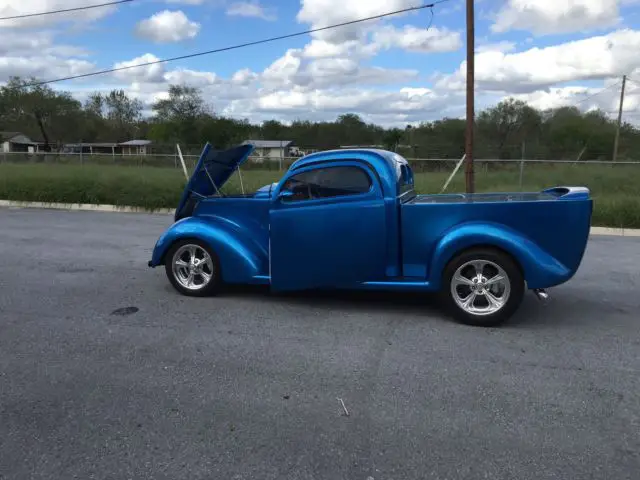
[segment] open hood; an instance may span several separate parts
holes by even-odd
[[[192,203],[200,198],[208,197],[218,192],[239,166],[246,161],[255,148],[252,144],[239,145],[226,150],[216,150],[208,142],[203,150],[192,175],[186,185],[175,214],[176,220],[188,215]]]

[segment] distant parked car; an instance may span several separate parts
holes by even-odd
[[[164,265],[168,278],[177,291],[187,296],[214,295],[222,284],[267,284],[274,291],[328,288],[438,292],[448,310],[462,323],[489,327],[503,323],[519,308],[526,288],[546,299],[545,289],[567,281],[577,272],[587,244],[593,205],[589,190],[584,187],[554,187],[540,192],[420,195],[414,191],[414,177],[408,161],[396,153],[375,149],[349,149],[312,153],[295,161],[279,182],[267,185],[252,194],[224,195],[219,190],[253,151],[251,144],[217,152],[207,143],[175,212],[175,223],[156,241],[149,267]]]

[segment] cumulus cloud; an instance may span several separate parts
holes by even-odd
[[[364,66],[355,59],[346,57],[309,59],[305,57],[303,49],[289,49],[284,55],[275,61],[265,69],[260,78],[264,85],[268,87],[289,87],[294,86],[310,90],[335,86],[343,86],[357,84],[363,85],[400,83],[418,78],[418,71],[411,69],[390,69]]]
[[[275,14],[270,10],[265,9],[259,2],[254,0],[255,1],[245,1],[235,2],[227,7],[226,14],[230,16],[237,16],[261,18],[268,21],[275,21],[277,18]]]
[[[437,27],[429,28],[418,28],[414,26],[407,25],[400,29],[388,25],[377,30],[373,34],[373,39],[374,43],[381,48],[386,49],[394,47],[416,52],[445,52],[456,51],[462,47],[461,33],[449,31],[447,28],[439,29]]]
[[[84,60],[60,58],[53,55],[40,55],[31,57],[5,56],[0,56],[0,82],[6,81],[12,76],[17,76],[25,78],[32,77],[45,80],[88,73],[96,68],[95,63]]]
[[[114,72],[114,76],[118,79],[133,82],[142,82],[157,83],[164,82],[165,69],[164,64],[158,64],[148,65],[132,68],[134,66],[158,61],[160,59],[153,54],[148,53],[128,61],[118,62],[114,64],[114,68],[127,68],[127,69]]]
[[[511,30],[527,30],[539,35],[575,32],[597,28],[601,29],[613,26],[619,21],[618,0],[574,0],[570,1],[548,0],[539,0],[534,2],[529,0],[508,0],[497,13],[495,21],[491,26],[491,30],[496,33],[502,33]]]
[[[476,49],[475,48],[476,53],[480,53],[492,51],[507,53],[514,51],[516,48],[515,42],[505,41],[501,41],[495,43],[481,42],[477,42]]]
[[[138,36],[157,43],[165,43],[178,42],[183,40],[195,38],[199,32],[201,27],[199,23],[190,21],[182,10],[174,11],[164,10],[153,15],[149,18],[141,21],[135,26],[135,32]]]
[[[111,5],[98,8],[89,9],[60,13],[53,15],[43,15],[2,21],[2,29],[15,28],[36,28],[69,22],[80,23],[92,22],[105,17],[113,13],[118,9],[118,5]],[[66,9],[87,6],[87,0],[3,0],[0,3],[0,17],[7,17]]]
[[[584,111],[588,111],[598,109],[612,116],[616,116],[619,106],[620,92],[621,86],[620,81],[609,80],[604,83],[604,87],[590,87],[578,86],[556,87],[524,94],[511,95],[515,98],[526,102],[532,106],[541,110],[552,109],[564,106],[575,106]],[[623,114],[635,114],[640,113],[640,85],[628,81],[625,90],[625,99],[623,105]]]
[[[519,53],[505,53],[496,50],[483,52],[476,55],[475,63],[476,69],[474,78],[479,89],[525,93],[563,82],[582,80],[600,80],[611,77],[620,76],[640,66],[640,58],[636,52],[640,51],[640,31],[625,29],[606,34],[544,48],[535,47]],[[437,86],[454,90],[463,88],[466,77],[466,60],[453,75],[444,75],[439,79]]]
[[[385,91],[348,88],[350,89],[320,89],[311,91],[289,90],[280,90],[262,95],[256,98],[239,99],[231,102],[223,113],[241,116],[251,112],[255,115],[263,115],[267,118],[276,116],[282,119],[304,116],[304,118],[330,120],[335,119],[337,115],[347,112],[357,112],[367,119],[376,118],[378,122],[388,125],[397,122],[404,123],[422,120],[431,112],[445,112],[450,105],[448,96],[439,95],[429,89],[417,89],[405,88],[394,91]]]
[[[324,27],[330,25],[369,17],[420,5],[421,0],[377,0],[355,1],[333,0],[302,0],[302,7],[297,15],[297,20],[309,24],[314,28]],[[375,20],[368,22],[350,25],[335,29],[324,30],[313,34],[313,38],[321,39],[331,43],[338,44],[342,42],[361,39],[373,27],[380,22]]]
[[[61,44],[54,44],[55,37],[53,32],[48,31],[30,32],[26,34],[22,32],[14,30],[0,30],[0,56],[7,55],[15,56],[46,55],[51,55],[63,57],[85,56],[89,53],[85,48],[71,45]]]

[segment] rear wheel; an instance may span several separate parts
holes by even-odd
[[[182,294],[188,296],[208,296],[216,293],[220,283],[220,270],[217,257],[211,248],[202,241],[189,239],[176,242],[166,254],[165,271],[172,285]]]
[[[518,266],[510,256],[501,251],[488,248],[478,248],[466,251],[454,258],[446,267],[443,276],[442,295],[447,307],[455,318],[462,323],[475,326],[496,326],[504,323],[512,316],[521,304],[525,292],[524,278]]]

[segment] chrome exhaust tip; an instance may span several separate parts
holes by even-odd
[[[540,301],[544,303],[547,303],[549,296],[548,292],[544,289],[533,289],[533,292]]]

